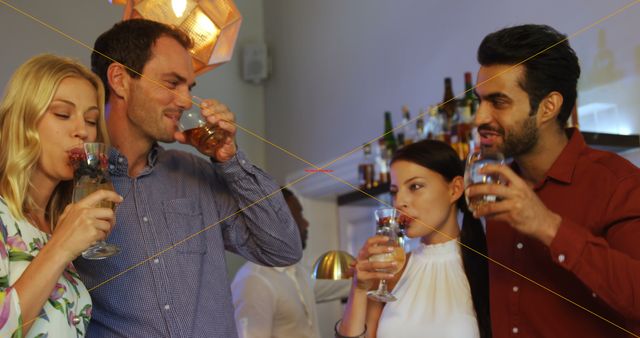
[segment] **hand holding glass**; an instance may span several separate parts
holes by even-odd
[[[104,143],[84,143],[82,148],[73,149],[70,153],[70,161],[74,168],[74,186],[72,200],[75,203],[79,201],[88,195],[100,189],[114,191],[108,170],[108,159],[107,148]],[[87,259],[104,259],[120,252],[120,248],[112,244],[109,244],[103,241],[100,241],[95,244],[83,252],[82,256]],[[109,208],[115,210],[116,204],[107,200],[103,200],[94,207]]]
[[[210,156],[214,156],[216,152],[224,143],[225,139],[229,136],[228,132],[208,123],[202,115],[196,108],[192,110],[183,112],[179,122],[179,128],[185,135],[187,143],[195,147],[201,152]]]
[[[488,164],[504,164],[504,155],[501,153],[496,151],[476,150],[468,155],[466,162],[464,177],[465,189],[472,185],[481,184],[502,184],[500,177],[496,174],[488,175],[480,174],[479,170]],[[471,198],[465,194],[466,201],[469,208],[473,213],[481,204],[492,203],[498,201],[498,197],[494,195],[475,196]]]
[[[398,218],[399,214],[397,210],[393,208],[382,208],[375,210],[375,216],[378,227],[376,235],[388,236],[389,240],[384,245],[395,248],[392,252],[373,255],[369,257],[369,262],[396,262],[396,266],[391,269],[380,269],[376,271],[395,274],[402,270],[405,263],[406,256],[403,246],[402,236],[398,235],[399,231]],[[367,293],[368,297],[379,302],[389,302],[397,300],[387,289],[387,280],[380,280],[378,289]]]

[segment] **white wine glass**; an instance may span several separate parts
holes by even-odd
[[[395,274],[402,270],[406,257],[403,245],[404,241],[402,235],[399,235],[400,232],[398,220],[399,212],[394,208],[381,208],[375,210],[375,215],[377,226],[376,235],[388,236],[389,241],[381,245],[395,247],[392,252],[373,255],[369,257],[369,262],[397,262],[396,266],[390,268],[377,270],[377,271]],[[381,279],[377,290],[369,291],[367,294],[370,299],[380,302],[390,302],[398,300],[388,290],[386,280]]]
[[[465,189],[473,185],[482,184],[502,184],[499,175],[495,174],[488,175],[480,174],[479,170],[488,164],[504,164],[505,162],[504,155],[498,151],[481,148],[469,153],[465,166],[464,181]],[[498,201],[498,197],[494,195],[489,195],[475,196],[472,198],[465,194],[465,198],[469,209],[473,212],[481,205]]]
[[[92,193],[101,189],[114,191],[108,169],[108,158],[107,147],[104,143],[94,142],[83,143],[82,148],[76,148],[70,151],[70,161],[74,169],[74,184],[72,200],[75,203]],[[86,259],[97,260],[107,258],[120,252],[120,248],[115,245],[107,243],[104,241],[99,241],[84,251],[81,255]],[[115,211],[116,203],[107,200],[103,200],[94,207],[110,208]]]

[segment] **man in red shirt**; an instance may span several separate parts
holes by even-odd
[[[479,185],[468,188],[468,196],[491,194],[499,196],[499,202],[479,206],[474,216],[486,218],[488,250],[491,259],[490,270],[491,318],[494,337],[640,337],[640,192],[640,169],[618,155],[589,148],[578,130],[564,128],[574,106],[577,94],[576,86],[580,73],[577,57],[564,36],[551,27],[540,25],[524,25],[502,29],[485,37],[478,50],[479,68],[476,93],[481,102],[475,118],[483,147],[501,151],[514,160],[512,166],[487,165],[483,173],[497,173],[509,183],[501,185]]]

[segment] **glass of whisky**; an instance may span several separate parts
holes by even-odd
[[[228,136],[228,132],[213,125],[207,122],[198,109],[193,109],[188,111],[183,112],[178,124],[180,130],[185,134],[186,142],[196,148],[205,155],[214,156],[219,147],[223,145],[225,140]],[[202,101],[196,97],[193,98],[197,100]],[[201,102],[198,102],[198,108]]]

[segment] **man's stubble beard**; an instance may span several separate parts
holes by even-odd
[[[505,157],[515,157],[523,155],[532,150],[537,144],[539,137],[539,133],[536,124],[536,115],[530,115],[522,124],[519,130],[510,132],[509,134],[505,133],[504,138],[504,142],[502,147],[502,151]]]

